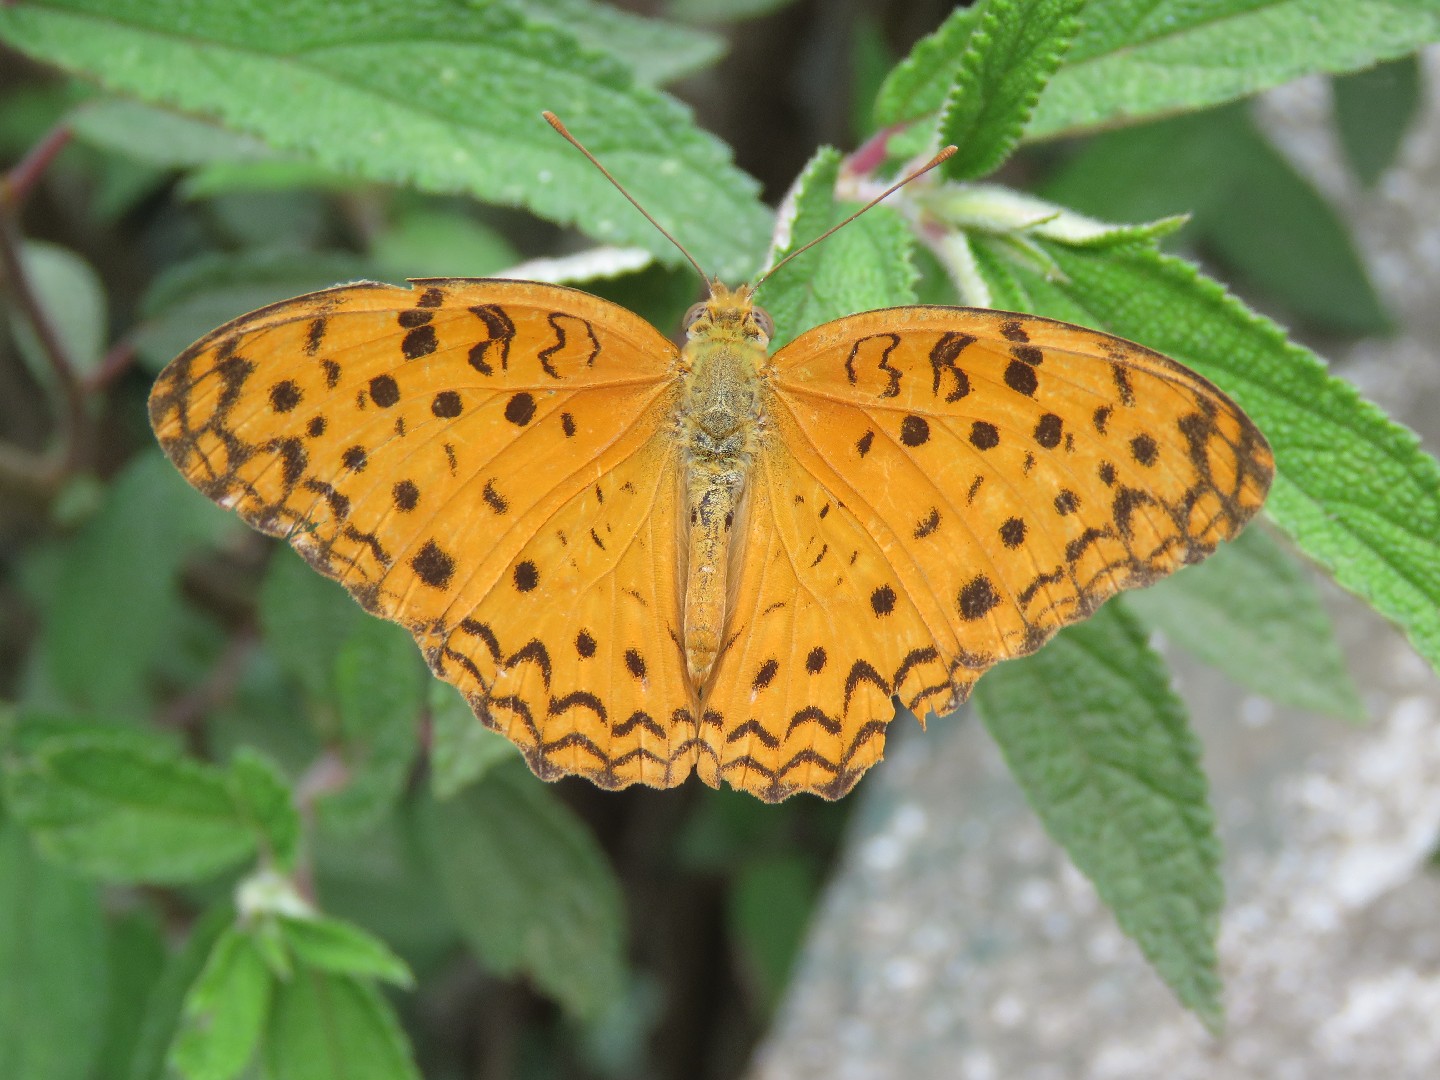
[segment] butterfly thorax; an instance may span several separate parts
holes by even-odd
[[[759,371],[766,357],[770,330],[769,317],[752,305],[746,285],[732,292],[713,282],[711,300],[693,309],[686,321],[687,343],[683,352],[690,371],[682,406],[686,528],[688,532],[685,595],[684,645],[689,675],[698,692],[718,658],[724,628],[733,532],[739,518],[760,427]]]

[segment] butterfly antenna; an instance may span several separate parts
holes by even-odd
[[[762,283],[787,263],[823,241],[898,190],[938,166],[957,152],[957,146],[951,145],[941,150],[925,164],[899,180],[845,219],[791,253],[766,271],[754,283],[751,290],[758,289]]]
[[[708,286],[711,280],[688,250],[667,230],[656,221],[596,157],[573,136],[554,113],[546,110],[541,113],[547,123],[590,161],[605,177],[644,217],[652,225],[676,247],[695,269]]]

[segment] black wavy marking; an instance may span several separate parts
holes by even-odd
[[[618,737],[624,737],[637,727],[642,727],[651,734],[663,740],[668,738],[668,734],[660,724],[644,710],[635,710],[628,718],[612,728],[612,733]]]
[[[899,345],[900,339],[898,335],[891,333],[880,333],[860,338],[855,341],[844,364],[847,380],[852,385],[857,385],[858,377],[855,367],[855,361],[861,346],[868,342],[884,339],[888,339],[888,344],[883,347],[877,369],[887,375],[887,385],[877,396],[884,398],[895,397],[899,395],[900,381],[904,372],[889,365],[889,357]]]
[[[869,763],[857,768],[852,767],[851,763],[858,752],[875,738],[883,739],[888,720],[870,720],[860,727],[838,761],[832,761],[812,747],[802,748],[777,768],[771,768],[747,754],[720,765],[721,775],[738,770],[755,773],[769,781],[762,787],[746,787],[764,801],[777,802],[802,790],[811,790],[829,800],[838,799],[847,793],[869,767]],[[832,775],[833,779],[827,783],[807,789],[785,779],[787,775],[804,766],[817,767]]]
[[[584,361],[585,367],[593,367],[601,348],[592,325],[586,320],[574,315],[561,312],[552,312],[546,318],[556,335],[555,343],[539,351],[537,357],[543,370],[552,378],[559,380],[564,378],[553,366],[552,361],[556,355],[564,350],[568,343],[568,333],[562,321],[578,323],[589,339],[590,350]]]
[[[727,742],[736,742],[748,736],[753,736],[769,749],[777,749],[781,741],[763,727],[758,721],[752,718],[734,728],[726,737]]]

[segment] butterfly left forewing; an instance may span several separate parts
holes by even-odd
[[[1162,356],[1111,336],[1035,317],[959,308],[909,307],[850,316],[806,332],[774,356],[767,377],[779,421],[793,428],[792,448],[802,467],[849,507],[883,549],[886,566],[912,598],[958,683],[970,680],[999,660],[1032,652],[1061,626],[1086,616],[1118,590],[1143,585],[1205,555],[1241,528],[1262,503],[1273,469],[1268,445],[1238,407],[1204,379]]]

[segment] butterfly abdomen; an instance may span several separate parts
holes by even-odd
[[[764,345],[726,332],[718,325],[713,332],[696,333],[685,349],[691,372],[682,408],[685,503],[688,557],[686,562],[684,644],[689,676],[698,691],[710,673],[720,650],[725,624],[732,548],[759,433],[760,411],[757,372],[765,357]]]

